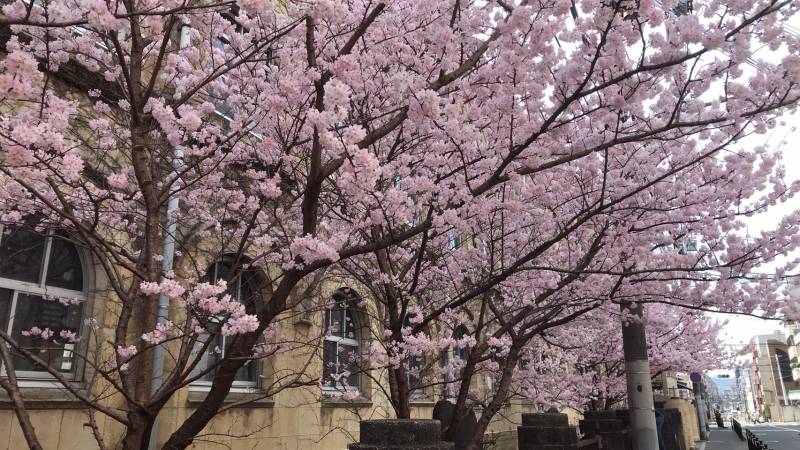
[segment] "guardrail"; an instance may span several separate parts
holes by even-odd
[[[741,425],[736,419],[732,419],[732,430],[737,434],[740,439],[741,440],[745,440],[745,439]]]
[[[753,433],[749,430],[745,430],[745,434],[747,439],[748,450],[769,450],[769,447],[764,443]]]

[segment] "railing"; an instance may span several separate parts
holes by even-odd
[[[745,440],[741,426],[741,425],[736,419],[732,419],[732,429],[738,436],[741,440]]]
[[[747,438],[748,450],[770,450],[768,446],[764,443],[753,433],[749,430],[746,430],[745,433]]]

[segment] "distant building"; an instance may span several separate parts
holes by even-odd
[[[800,362],[798,358],[800,355],[800,324],[793,322],[785,325],[785,330],[787,335],[787,339],[786,343],[788,348],[788,356],[792,377],[794,381],[800,381]],[[790,395],[790,399],[795,400],[800,400],[800,398],[792,399]]]
[[[787,345],[787,336],[781,331],[774,334],[756,336],[752,338],[753,350],[752,356],[753,390],[756,407],[760,415],[769,420],[780,422],[800,420],[800,407],[790,404],[789,392],[800,390],[800,384],[795,380],[790,366],[789,345]],[[797,405],[798,401],[791,401]]]
[[[756,405],[754,391],[754,376],[753,369],[745,367],[736,370],[737,378],[737,388],[742,396],[742,409],[740,410],[747,418],[752,417],[757,415],[759,411]]]

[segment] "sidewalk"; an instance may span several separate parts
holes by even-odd
[[[710,433],[709,440],[705,442],[701,441],[696,443],[696,450],[747,450],[747,443],[739,439],[735,432],[730,427],[723,429],[719,429],[712,425]]]

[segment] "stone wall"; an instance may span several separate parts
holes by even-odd
[[[665,402],[664,408],[678,409],[680,411],[682,423],[684,443],[686,449],[695,448],[695,442],[700,440],[698,419],[695,406],[688,400],[674,398]]]

